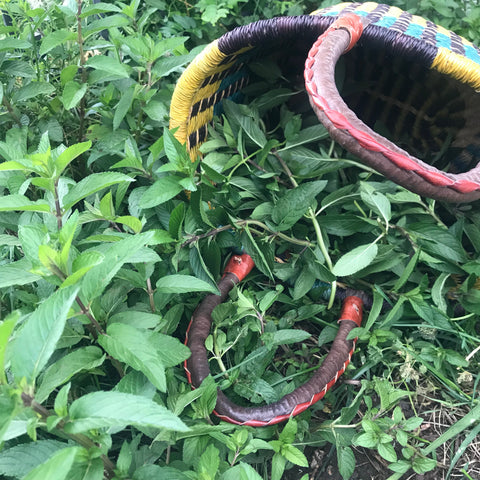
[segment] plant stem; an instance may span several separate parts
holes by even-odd
[[[54,194],[55,206],[57,222],[57,227],[59,231],[61,230],[62,226],[62,212],[59,199],[58,188],[58,180],[60,179],[56,179],[54,183]]]
[[[218,364],[220,369],[224,374],[228,379],[228,373],[224,363],[223,364],[222,356],[218,350],[217,346],[216,337],[216,328],[213,333],[214,337],[213,343],[214,357]]]
[[[98,334],[105,334],[105,333],[101,326],[95,318],[91,312],[90,309],[85,306],[79,296],[77,296],[76,299],[77,304],[79,305],[82,313],[84,315],[88,318],[90,322],[94,327],[92,334],[96,340],[98,338]]]
[[[2,101],[2,103],[7,109],[7,110],[14,121],[17,125],[17,126],[21,127],[21,124],[20,119],[15,112],[11,104],[8,100],[4,94]]]
[[[82,0],[77,0],[77,12],[76,16],[77,20],[77,41],[79,49],[79,61],[81,72],[81,80],[82,84],[87,84],[87,72],[85,68],[85,63],[86,61],[84,49],[84,41],[82,31],[82,21],[81,17],[82,9]],[[78,142],[84,141],[85,117],[86,113],[85,102],[85,94],[80,101],[79,108],[79,120],[80,120],[78,136]]]
[[[331,272],[333,269],[333,264],[325,244],[319,223],[318,222],[314,209],[310,206],[307,212],[307,216],[312,222],[316,235],[317,239],[317,243],[325,259],[328,268]],[[277,152],[273,150],[272,152],[279,162],[287,175],[294,188],[298,187],[298,184],[293,176],[291,171],[288,166],[283,159]],[[336,280],[332,282],[331,292],[327,308],[331,309],[335,296],[337,283],[336,285]]]
[[[272,237],[277,237],[293,244],[305,246],[312,246],[312,243],[306,240],[302,240],[288,236],[280,232],[273,231],[265,224],[256,220],[238,220],[232,224],[221,226],[203,234],[190,236],[190,238],[181,244],[182,248],[198,241],[202,239],[214,236],[224,231],[232,230],[236,228],[241,228],[253,225],[255,225],[266,231],[271,232]]]
[[[154,291],[152,288],[151,280],[149,276],[146,281],[147,285],[147,293],[149,297],[150,308],[151,308],[152,313],[155,313],[156,311],[154,299]]]
[[[55,429],[64,436],[74,441],[83,447],[89,450],[96,448],[100,448],[89,438],[82,434],[69,434],[64,431],[65,421],[61,420],[56,426]],[[26,393],[22,393],[21,396],[23,403],[26,407],[30,407],[34,412],[38,414],[43,422],[46,423],[47,419],[53,415],[53,414],[42,405],[36,402],[34,398]],[[114,477],[115,464],[105,455],[100,455],[104,466],[105,473],[105,477],[109,479]]]

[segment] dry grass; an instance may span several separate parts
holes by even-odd
[[[468,432],[462,432],[462,434],[452,440],[445,443],[440,447],[436,451],[438,463],[438,468],[423,477],[427,480],[435,480],[480,479],[480,436],[475,437],[475,440],[469,444],[448,477],[448,471],[453,459],[461,445]],[[431,441],[437,438],[442,434],[450,427],[455,424],[468,413],[469,408],[464,406],[460,407],[454,407],[437,404],[436,408],[420,411],[418,414],[424,418],[423,431],[422,437]],[[420,478],[416,475],[411,475],[405,480],[416,480]]]
[[[480,434],[468,445],[453,469],[448,473],[451,464],[465,437],[470,432],[462,432],[462,434],[452,440],[445,443],[436,450],[438,465],[434,470],[422,475],[411,471],[404,476],[402,480],[480,480]],[[415,406],[418,408],[417,415],[425,419],[418,437],[430,441],[434,441],[469,412],[469,408],[465,406],[455,407],[446,404],[437,399],[423,397],[422,401]],[[355,472],[350,480],[386,480],[393,474],[388,468],[388,463],[378,455],[375,451],[362,448],[355,448],[356,464]],[[324,464],[329,461],[328,450],[317,449],[310,454],[310,480],[342,480],[337,467],[333,462],[329,465]],[[336,455],[331,455],[330,460],[334,459]]]

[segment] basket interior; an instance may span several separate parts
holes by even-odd
[[[479,96],[472,87],[430,68],[437,51],[436,47],[421,40],[375,25],[370,25],[365,30],[359,43],[338,61],[336,73],[338,89],[349,108],[368,126],[412,155],[441,170],[453,173],[467,172],[480,162],[480,123],[476,119],[480,104]],[[188,149],[194,152],[207,137],[207,126],[212,114],[219,115],[222,111],[222,100],[227,98],[242,102],[243,92],[253,100],[260,90],[251,86],[263,83],[266,89],[285,87],[305,93],[295,95],[296,110],[307,115],[309,110],[303,79],[304,62],[312,45],[318,37],[334,21],[332,17],[309,15],[298,17],[282,17],[258,22],[233,30],[219,39],[218,46],[224,57],[214,71],[206,77],[193,100],[190,112],[187,139]],[[272,62],[276,65],[269,80],[268,67]],[[258,76],[259,65],[264,69],[263,79]],[[281,75],[273,75],[277,69]]]
[[[434,70],[427,68],[411,59],[399,56],[393,56],[385,49],[366,45],[353,50],[343,57],[341,64],[337,68],[337,83],[342,96],[346,103],[366,125],[418,158],[439,169],[453,173],[467,172],[480,161],[480,123],[476,120],[480,106],[480,97],[472,88]]]

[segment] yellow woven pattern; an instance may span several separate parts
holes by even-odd
[[[204,49],[191,63],[179,79],[172,97],[170,115],[170,128],[178,128],[175,135],[180,142],[185,143],[188,137],[187,124],[190,114],[191,108],[202,83],[208,77],[220,70],[219,63],[226,58],[226,55],[222,54],[218,48],[218,41],[216,40]],[[222,66],[221,69],[229,68],[226,66]]]
[[[191,114],[193,105],[216,94],[221,84],[221,80],[208,83],[202,87],[206,80],[214,75],[230,68],[237,60],[236,56],[231,56],[229,62],[221,63],[228,57],[218,49],[218,40],[215,40],[204,49],[190,64],[179,79],[172,97],[170,112],[170,129],[179,128],[175,133],[176,138],[182,143],[186,143],[192,160],[197,156],[198,146],[190,146],[188,142],[189,135],[197,131],[212,120],[214,104],[193,116]],[[237,54],[247,50],[252,47],[248,47],[241,50]]]
[[[480,69],[478,64],[472,60],[454,53],[448,49],[443,47],[440,47],[431,67],[442,73],[443,73],[471,86],[476,90],[480,90]]]

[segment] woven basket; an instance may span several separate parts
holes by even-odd
[[[357,46],[343,56],[342,98],[348,111],[352,110],[369,135],[376,129],[374,150],[394,151],[391,155],[376,152],[375,161],[365,142],[351,138],[350,117],[340,126],[334,125],[322,114],[318,115],[334,138],[366,163],[414,192],[449,201],[471,201],[480,197],[480,123],[477,118],[480,107],[480,51],[475,45],[458,35],[422,18],[392,6],[370,3],[344,3],[316,11],[311,15],[276,18],[257,22],[234,29],[210,44],[189,66],[179,80],[173,95],[170,113],[170,128],[177,128],[175,135],[181,142],[185,142],[192,158],[197,157],[199,146],[207,139],[208,125],[218,110],[223,99],[231,97],[249,82],[249,63],[271,56],[281,56],[283,62],[293,65],[299,58],[303,64],[316,40],[337,18],[353,12],[367,22]],[[392,163],[398,160],[397,173],[392,173]]]

